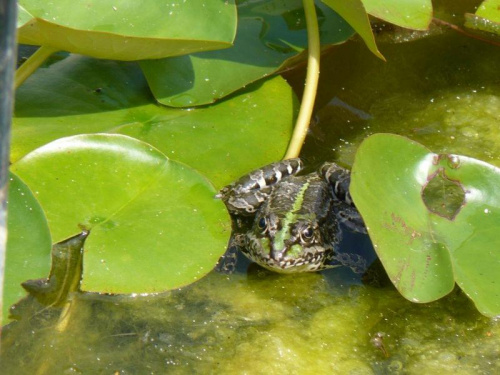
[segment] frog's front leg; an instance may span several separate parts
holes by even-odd
[[[282,161],[270,164],[264,167],[253,171],[220,190],[216,197],[223,200],[229,212],[233,215],[252,216],[266,200],[271,192],[274,186],[285,177],[296,174],[303,168],[303,164],[301,160],[297,158]]]
[[[349,190],[350,182],[350,171],[340,166],[335,163],[329,163],[327,162],[322,165],[320,169],[320,173],[323,178],[332,186],[333,192],[337,199],[344,201],[348,204],[352,204],[352,200],[350,196]]]
[[[365,224],[359,212],[356,208],[349,193],[350,179],[350,172],[346,169],[341,167],[335,163],[325,163],[320,169],[320,173],[332,188],[332,192],[338,201],[334,203],[334,208],[337,214],[338,220],[354,232],[367,233]]]
[[[246,233],[252,224],[254,218],[234,215],[231,215],[232,223],[232,232],[228,244],[227,250],[219,259],[215,269],[218,272],[226,274],[230,274],[235,271],[237,263],[238,252],[245,247],[245,239]]]
[[[231,274],[235,271],[237,263],[237,259],[238,253],[244,245],[244,234],[238,233],[233,233],[229,241],[228,247],[225,253],[221,257],[218,262],[215,268],[216,271],[222,273],[227,274]]]

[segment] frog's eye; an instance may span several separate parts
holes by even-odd
[[[263,230],[264,231],[266,229],[267,225],[267,221],[265,217],[263,217],[259,220],[258,225],[259,229]]]
[[[310,240],[312,239],[314,235],[314,231],[312,227],[309,226],[301,232],[301,236],[303,240]]]

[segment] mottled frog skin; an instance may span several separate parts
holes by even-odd
[[[304,175],[298,175],[304,165],[300,159],[290,159],[275,163],[254,171],[222,189],[217,196],[224,201],[233,220],[233,231],[227,251],[216,266],[219,271],[231,273],[234,269],[237,251],[242,251],[249,259],[270,270],[285,273],[316,271],[344,265],[350,267],[358,274],[366,271],[366,260],[358,255],[339,252],[339,246],[344,228],[357,232],[367,233],[363,221],[352,201],[349,192],[350,172],[334,163],[326,163],[316,172]]]

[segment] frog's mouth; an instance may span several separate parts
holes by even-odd
[[[277,272],[285,273],[304,272],[312,272],[327,268],[331,268],[331,266],[325,265],[325,261],[333,256],[333,248],[319,245],[313,245],[305,247],[299,244],[295,244],[285,251],[277,252],[272,250],[270,242],[267,237],[262,238],[248,237],[244,251],[245,255],[251,260],[268,269]]]

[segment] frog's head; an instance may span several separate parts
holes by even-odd
[[[315,271],[325,268],[325,262],[334,255],[333,243],[325,231],[332,230],[332,228],[325,228],[325,223],[319,223],[314,214],[304,215],[289,212],[282,216],[273,213],[269,214],[262,213],[258,215],[251,231],[246,234],[246,247],[250,258],[265,268],[284,273]]]

